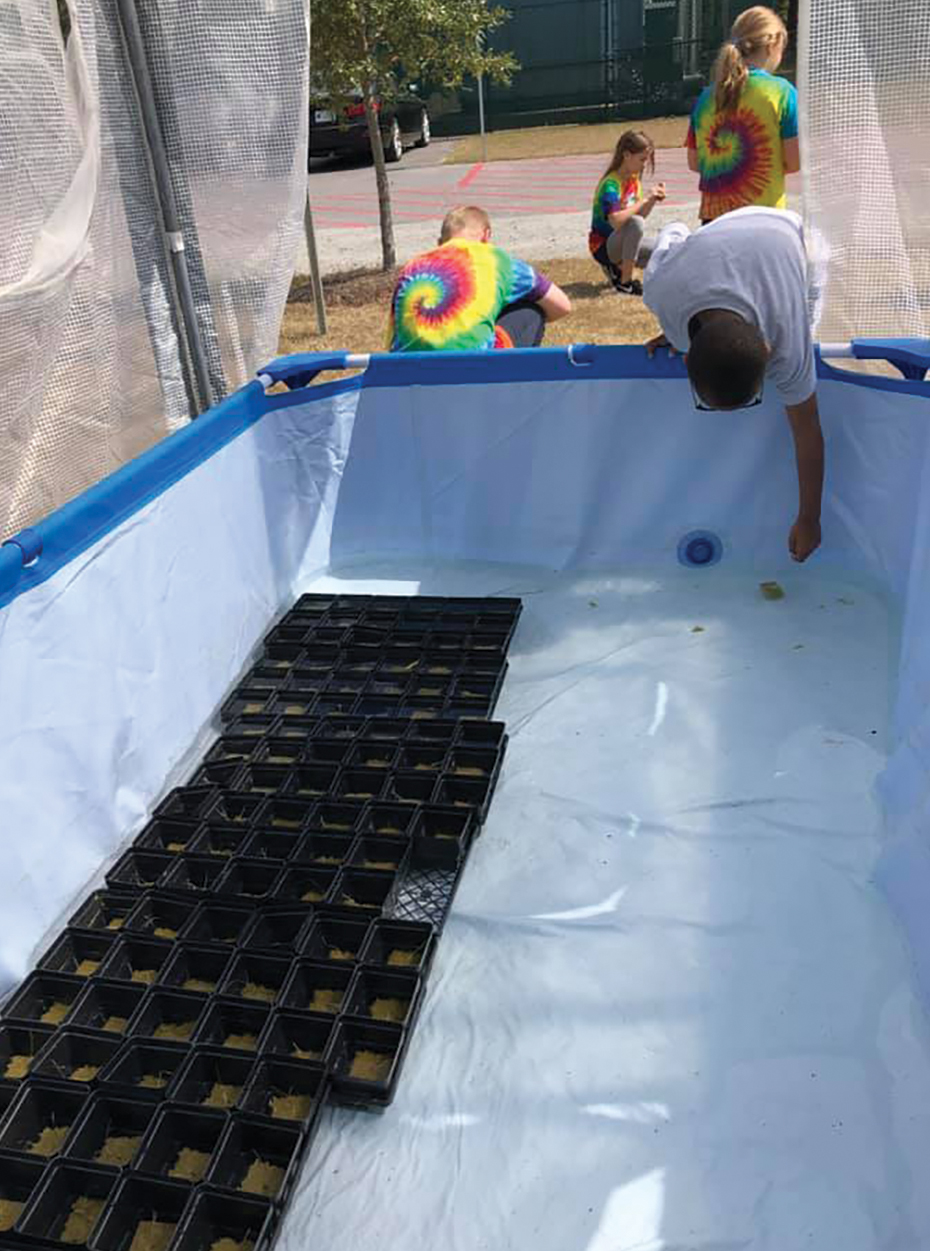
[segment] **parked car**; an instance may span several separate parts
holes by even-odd
[[[309,154],[314,157],[333,155],[372,155],[362,97],[359,92],[347,106],[338,111],[331,101],[322,96],[311,100]],[[387,105],[375,100],[381,124],[381,132],[386,161],[393,162],[401,160],[404,150],[413,147],[427,147],[431,138],[430,119],[426,104],[414,94],[405,94]]]

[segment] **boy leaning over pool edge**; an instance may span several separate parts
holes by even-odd
[[[663,332],[646,345],[651,356],[661,346],[683,354],[698,410],[735,411],[760,405],[766,384],[771,383],[784,403],[795,446],[799,493],[798,513],[788,536],[791,558],[802,563],[820,546],[824,450],[816,393],[816,364],[811,327],[811,277],[801,218],[793,212],[753,207],[732,211],[693,233],[683,223],[671,223],[660,233],[644,274],[644,301],[659,321]]]

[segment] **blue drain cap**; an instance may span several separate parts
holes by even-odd
[[[693,531],[683,536],[678,545],[678,561],[687,567],[702,568],[715,565],[722,559],[723,547],[720,537],[709,531]]]

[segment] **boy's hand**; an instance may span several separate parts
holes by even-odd
[[[650,199],[654,202],[660,202],[665,200],[666,196],[666,188],[664,182],[660,182],[651,190]]]
[[[651,359],[655,354],[656,350],[662,347],[668,348],[670,357],[676,355],[676,350],[669,342],[664,334],[660,334],[646,342],[645,346],[648,355]]]
[[[789,536],[789,550],[793,559],[798,562],[803,562],[821,545],[821,527],[819,521],[811,521],[798,518],[792,527]]]

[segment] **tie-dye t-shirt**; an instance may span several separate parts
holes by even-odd
[[[391,352],[478,350],[509,345],[506,336],[496,334],[496,320],[506,306],[525,299],[537,301],[546,294],[552,283],[528,265],[491,244],[456,237],[430,252],[417,257],[402,268],[393,294],[388,340]]]
[[[611,214],[628,208],[633,204],[642,199],[642,186],[640,177],[636,174],[622,180],[617,172],[613,172],[606,175],[599,184],[595,193],[589,237],[589,249],[592,255],[596,255],[613,232],[609,219]]]
[[[704,90],[693,109],[686,145],[697,151],[702,199],[700,215],[703,220],[712,220],[733,209],[752,206],[786,208],[786,201],[783,141],[798,136],[797,93],[792,84],[763,70],[752,69],[736,109],[722,113],[717,111],[713,85]]]

